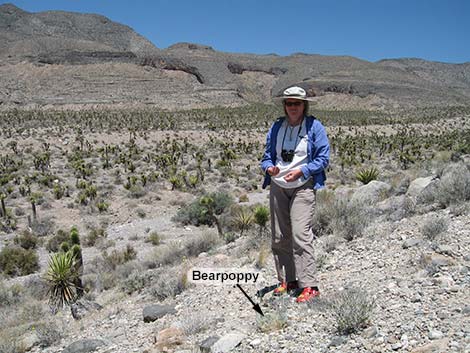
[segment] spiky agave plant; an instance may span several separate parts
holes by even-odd
[[[363,168],[356,173],[356,179],[365,185],[372,181],[377,179],[379,172],[377,168],[375,167],[372,167],[368,168]]]
[[[65,305],[71,305],[76,300],[77,296],[76,280],[78,275],[75,265],[75,259],[76,257],[73,252],[69,251],[64,253],[57,253],[52,256],[49,261],[49,267],[45,277],[46,280],[50,286],[48,291],[49,295],[49,303],[52,308],[56,312]]]

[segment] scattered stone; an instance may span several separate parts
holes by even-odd
[[[249,343],[252,347],[256,347],[260,345],[261,343],[261,339],[258,338],[253,340]]]
[[[418,347],[415,349],[410,352],[412,353],[440,353],[447,352],[448,350],[449,340],[447,339],[440,339],[442,340],[437,340],[420,347]]]
[[[428,337],[432,340],[436,340],[440,339],[444,336],[442,332],[437,330],[431,330],[428,335]]]
[[[374,326],[372,327],[370,327],[364,330],[362,334],[363,337],[369,339],[376,337],[378,334],[378,329]]]
[[[83,339],[78,341],[74,342],[68,346],[63,350],[63,353],[87,353],[96,351],[99,348],[105,345],[105,341],[98,339]]]
[[[166,305],[152,305],[145,307],[143,310],[143,318],[144,322],[152,322],[168,314],[172,314],[176,313],[174,306]]]
[[[171,348],[177,346],[182,345],[185,340],[183,331],[181,329],[173,327],[169,327],[159,332],[157,336],[157,341],[156,345],[158,349],[162,350]]]
[[[333,337],[328,345],[328,347],[337,347],[342,345],[346,343],[347,342],[347,338],[343,336],[337,336]]]
[[[429,177],[425,177],[419,178],[416,179],[411,182],[406,193],[406,195],[413,198],[417,198],[433,181],[434,177],[430,176]]]
[[[223,353],[231,351],[234,348],[240,344],[242,340],[246,337],[246,335],[239,333],[230,333],[221,337],[212,347],[212,352],[215,353]]]
[[[221,338],[218,336],[212,336],[207,338],[203,341],[203,342],[199,344],[199,348],[201,353],[210,353],[214,344]]]
[[[421,242],[421,240],[417,238],[412,238],[405,240],[402,245],[403,250],[404,249],[406,249],[419,245]]]
[[[21,340],[21,346],[24,351],[28,351],[32,349],[33,347],[37,346],[42,342],[35,331],[25,334]]]
[[[351,202],[363,204],[373,205],[387,197],[387,195],[390,191],[392,187],[388,184],[380,181],[373,180],[367,184],[360,187],[355,191],[351,199]]]
[[[400,349],[401,347],[402,349],[402,344],[401,342],[397,342],[397,343],[392,344],[391,348],[395,351]]]
[[[80,299],[80,300],[76,302],[71,305],[71,312],[74,319],[79,320],[83,318],[90,313],[94,311],[100,310],[103,309],[101,305],[95,302],[83,299]]]

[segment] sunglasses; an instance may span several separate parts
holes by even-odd
[[[286,104],[284,105],[289,107],[294,106],[299,106],[304,102],[300,101],[297,101],[293,102],[287,102],[283,103]]]

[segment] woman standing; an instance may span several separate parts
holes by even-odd
[[[274,295],[280,295],[288,291],[295,290],[300,293],[296,301],[300,303],[310,300],[319,295],[315,274],[312,223],[315,201],[315,190],[323,188],[326,179],[325,170],[329,161],[329,142],[323,125],[313,116],[308,116],[308,99],[305,90],[300,87],[294,86],[285,90],[281,98],[283,103],[285,116],[278,119],[271,127],[268,133],[265,152],[261,162],[261,167],[265,174],[263,188],[270,184],[270,203],[272,238],[272,246],[278,278],[280,285],[274,291]]]

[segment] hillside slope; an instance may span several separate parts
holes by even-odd
[[[162,50],[158,48],[130,28],[99,15],[52,11],[29,13],[10,4],[0,5],[0,104],[4,107],[53,104],[85,105],[89,104],[154,105],[167,109],[241,105],[253,102],[265,102],[289,85],[299,84],[318,97],[316,101],[319,107],[353,109],[385,109],[400,106],[466,105],[470,98],[470,63],[454,64],[431,62],[419,59],[400,59],[384,60],[374,63],[347,56],[327,56],[299,53],[288,56],[243,54],[219,52],[208,46],[190,43],[178,43]]]

